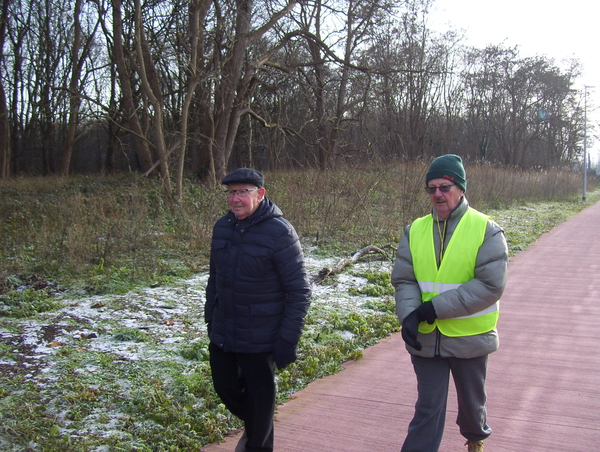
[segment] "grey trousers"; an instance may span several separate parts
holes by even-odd
[[[418,398],[415,407],[415,414],[409,425],[408,434],[400,451],[405,452],[437,452],[441,442],[445,423],[450,371],[452,374],[456,389],[458,402],[458,410],[457,423],[460,429],[460,433],[469,441],[479,441],[487,438],[492,432],[486,421],[486,398],[485,385],[488,355],[471,359],[445,358],[438,357],[428,358],[412,355],[412,362],[417,378]]]

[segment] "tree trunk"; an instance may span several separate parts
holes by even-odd
[[[176,197],[181,198],[183,194],[183,179],[187,144],[188,128],[188,121],[191,104],[200,81],[202,71],[201,60],[201,53],[204,46],[203,31],[204,33],[204,21],[210,5],[210,1],[206,0],[195,0],[190,3],[190,33],[191,49],[189,69],[189,80],[182,110],[180,132],[181,139],[180,146],[180,152],[177,163],[176,182]]]
[[[123,32],[121,14],[121,0],[112,0],[113,6],[113,11],[114,59],[117,67],[123,99],[122,106],[125,119],[131,131],[135,145],[138,158],[142,171],[148,171],[153,165],[150,149],[137,113],[133,99],[133,90],[131,84],[129,68],[124,56],[123,41]]]
[[[0,179],[10,177],[11,146],[11,139],[10,126],[5,94],[2,84],[0,84]]]
[[[142,88],[154,110],[154,122],[153,126],[155,137],[155,144],[160,163],[160,170],[164,192],[167,198],[170,199],[172,195],[170,175],[164,132],[164,104],[157,72],[151,57],[148,45],[143,28],[140,0],[134,0],[135,8],[135,39],[139,73],[141,81]]]
[[[6,95],[3,84],[0,81],[0,179],[9,177],[10,173],[11,151],[11,138],[9,117],[6,99]],[[3,0],[2,5],[2,9],[0,12],[0,68],[3,68],[3,51],[6,33],[6,29],[8,21],[8,7],[11,0]]]
[[[334,267],[326,267],[320,270],[317,275],[312,277],[312,282],[317,284],[321,282],[330,275],[335,275],[341,273],[346,266],[354,264],[366,255],[378,253],[388,257],[387,253],[383,249],[388,248],[394,249],[393,245],[385,245],[382,247],[378,247],[374,245],[368,245],[360,250],[348,259],[343,259]]]
[[[62,152],[59,172],[63,176],[68,176],[78,122],[81,101],[78,92],[79,80],[80,80],[83,55],[80,60],[79,54],[81,47],[81,42],[82,34],[80,21],[81,5],[81,0],[75,0],[74,13],[74,31],[71,55],[72,72],[69,87],[69,117],[65,142]]]

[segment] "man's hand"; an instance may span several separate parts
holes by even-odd
[[[406,317],[402,323],[402,330],[401,328],[402,337],[406,344],[415,349],[419,351],[423,348],[421,344],[418,340],[417,342],[418,328],[419,324],[421,321],[417,312],[417,310],[415,310]]]
[[[432,301],[428,301],[422,303],[416,310],[418,316],[420,321],[425,321],[429,324],[433,324],[437,316]]]
[[[273,359],[275,362],[278,369],[283,369],[290,364],[296,361],[297,357],[297,344],[292,344],[283,340],[284,339],[278,339],[275,345],[273,353]]]

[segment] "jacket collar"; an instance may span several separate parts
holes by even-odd
[[[446,221],[450,222],[457,221],[461,218],[469,207],[469,203],[464,194],[463,195],[458,204],[450,214],[446,220]],[[438,217],[434,209],[432,209],[432,215],[434,220],[439,221],[444,221]]]
[[[248,217],[242,220],[238,220],[236,216],[230,210],[228,213],[229,221],[233,223],[240,223],[249,226],[266,220],[271,218],[278,217],[283,215],[280,209],[269,199],[266,196],[258,206],[257,209]]]

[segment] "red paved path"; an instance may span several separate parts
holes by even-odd
[[[490,356],[488,383],[488,422],[494,432],[485,445],[486,452],[600,452],[600,202],[557,227],[510,261],[508,286],[501,301],[500,332],[500,349]],[[278,408],[275,427],[275,452],[398,452],[412,416],[416,392],[416,379],[399,333],[366,350],[362,360],[348,363],[342,372],[316,381],[294,395],[293,399]],[[456,408],[455,396],[451,392],[446,427],[440,452],[467,451],[455,424]],[[207,452],[234,452],[237,436],[203,448]]]

